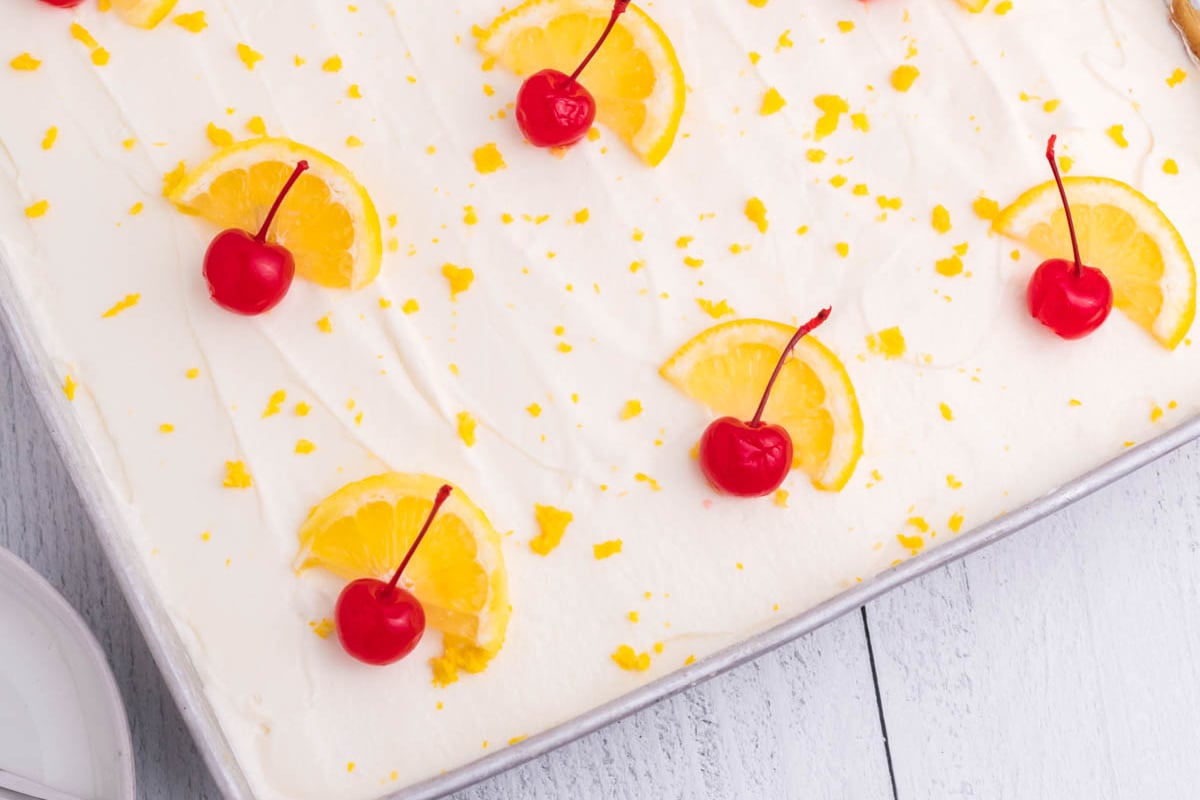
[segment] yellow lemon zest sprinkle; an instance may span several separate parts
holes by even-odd
[[[603,560],[608,558],[621,552],[623,547],[623,541],[620,539],[615,539],[593,545],[593,552],[595,560]]]
[[[537,504],[535,508],[535,519],[539,528],[540,533],[529,542],[531,550],[538,555],[545,556],[559,546],[567,528],[574,519],[572,512],[545,505]]]
[[[476,443],[477,439],[476,435],[477,423],[476,419],[467,411],[462,411],[457,414],[457,430],[459,437],[467,447],[473,447]]]
[[[238,460],[236,461],[225,461],[225,469],[226,473],[222,485],[226,488],[245,489],[250,488],[253,484],[253,479],[242,461]]]
[[[115,317],[123,311],[137,305],[140,299],[140,294],[134,293],[127,295],[103,313],[101,318],[108,318]]]

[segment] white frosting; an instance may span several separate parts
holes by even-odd
[[[500,13],[497,0],[360,0],[352,13],[344,3],[183,1],[179,11],[207,10],[208,29],[195,35],[168,21],[151,33],[130,28],[91,5],[66,13],[30,1],[8,4],[0,39],[0,246],[59,371],[80,384],[74,403],[160,596],[177,624],[246,775],[259,798],[367,798],[463,764],[518,736],[537,732],[799,612],[910,555],[896,540],[911,516],[929,520],[928,546],[952,538],[947,519],[962,512],[966,529],[1016,507],[1200,410],[1200,350],[1187,344],[1169,353],[1119,313],[1087,341],[1061,342],[1028,318],[1021,295],[1035,259],[989,233],[970,205],[981,192],[1003,204],[1048,176],[1042,152],[1047,134],[1059,132],[1074,175],[1101,174],[1129,181],[1155,199],[1189,239],[1200,227],[1194,193],[1200,126],[1194,74],[1174,89],[1165,80],[1188,60],[1158,3],[1147,0],[1016,0],[1010,13],[969,15],[950,0],[782,2],[707,0],[646,5],[676,45],[690,88],[680,139],[659,169],[647,169],[608,133],[559,159],[524,145],[505,107],[519,81],[499,69],[483,73],[470,29]],[[460,484],[504,532],[514,612],[506,646],[486,672],[437,690],[427,662],[440,648],[432,632],[414,656],[387,670],[359,666],[308,625],[329,615],[341,583],[322,573],[293,574],[297,528],[311,505],[348,481],[388,469],[439,474]],[[161,199],[161,176],[183,159],[193,166],[214,150],[204,135],[209,121],[243,136],[253,114],[269,128],[343,159],[367,186],[382,214],[400,217],[378,282],[354,295],[298,283],[278,310],[258,321],[232,316],[208,302],[198,267],[212,230]],[[864,412],[866,455],[841,494],[817,493],[798,472],[789,481],[790,507],[713,497],[687,454],[709,415],[657,376],[657,368],[681,343],[713,323],[695,299],[726,300],[740,314],[794,322],[831,303],[836,313],[818,336],[845,360]],[[870,118],[869,134],[844,121],[835,135],[814,144],[815,95],[838,94]],[[575,512],[563,544],[547,558],[530,552],[535,502]],[[866,353],[865,336],[899,324],[909,353],[891,362]],[[621,643],[646,652],[662,641],[649,673],[625,673],[609,657]],[[453,303],[440,267],[448,262],[473,268],[476,283]],[[78,18],[113,55],[103,68],[66,31]],[[225,460],[243,459],[256,482],[248,492],[221,488]],[[508,168],[479,176],[470,154],[494,141]],[[967,241],[966,275],[945,279],[933,266]],[[468,449],[456,435],[456,415],[465,409],[480,420],[478,445]],[[763,236],[742,212],[752,195],[766,202],[771,229]],[[903,62],[921,70],[911,92],[894,91],[888,77]],[[951,210],[954,230],[939,236],[928,221],[935,204]],[[769,85],[789,101],[774,117],[757,113]],[[45,62],[34,73],[10,70],[6,62],[26,50]],[[266,56],[251,73],[235,55],[240,41]],[[597,562],[593,543],[622,538],[623,553]],[[141,302],[111,319],[100,314],[130,292]],[[262,419],[269,395],[287,391],[283,414]],[[1120,149],[1103,131],[1121,123],[1130,146]],[[904,200],[882,222],[878,194]],[[645,413],[622,422],[620,408],[636,397]],[[50,212],[30,220],[23,209],[44,197]],[[311,456],[292,452],[301,436],[318,445]],[[320,68],[335,53],[345,62],[336,75]],[[638,471],[655,477],[661,492],[633,480]],[[804,157],[811,146],[829,152],[819,165]],[[40,147],[49,126],[59,128],[53,149]],[[304,419],[290,412],[298,400],[315,407]],[[325,335],[313,324],[328,313],[335,330]],[[557,352],[556,325],[574,350]],[[480,222],[463,224],[467,204]]]

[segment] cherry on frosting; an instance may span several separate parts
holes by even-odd
[[[84,0],[40,0],[45,4],[61,8],[67,8],[74,7],[81,4]]]
[[[552,69],[544,69],[527,78],[518,93],[515,114],[519,126],[528,141],[535,146],[547,148],[571,146],[581,140],[591,128],[596,116],[596,103],[594,97],[578,80],[579,76],[596,55],[629,5],[630,0],[616,0],[610,20],[596,44],[571,75]]]
[[[426,625],[425,612],[419,600],[410,592],[397,584],[440,510],[452,492],[452,487],[444,484],[438,491],[432,508],[420,531],[388,583],[370,577],[353,581],[342,590],[335,608],[336,627],[340,644],[350,656],[366,664],[385,667],[410,654],[422,638]]]
[[[290,288],[295,272],[294,257],[286,247],[265,241],[268,231],[287,194],[309,165],[302,159],[284,185],[257,234],[252,235],[240,229],[228,229],[217,235],[209,246],[204,259],[203,272],[213,300],[227,310],[246,315],[256,315],[266,312],[278,304]]]
[[[767,385],[753,419],[747,422],[728,416],[717,419],[705,430],[699,445],[699,460],[702,472],[714,488],[723,493],[741,497],[759,497],[772,493],[781,486],[793,465],[793,443],[786,429],[779,425],[763,423],[762,418],[772,390],[790,354],[800,340],[827,320],[831,312],[831,308],[825,308],[797,330],[781,354]]]
[[[1061,196],[1073,248],[1074,262],[1059,258],[1044,261],[1034,273],[1027,288],[1027,302],[1031,315],[1064,339],[1082,338],[1097,329],[1108,318],[1113,306],[1113,290],[1110,281],[1099,269],[1083,265],[1072,214],[1055,155],[1056,136],[1050,136],[1046,153]]]

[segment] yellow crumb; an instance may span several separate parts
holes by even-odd
[[[898,359],[906,353],[906,343],[900,328],[896,326],[868,335],[866,339],[867,348],[871,353],[882,356],[888,359]]]
[[[624,405],[620,413],[620,420],[627,420],[632,419],[638,416],[644,411],[641,402],[636,399],[630,399]]]
[[[137,305],[140,299],[140,294],[134,293],[127,295],[121,300],[116,303],[102,314],[102,318],[109,318],[114,317],[124,311]]]
[[[939,233],[944,234],[950,231],[951,227],[951,219],[949,211],[941,204],[934,207],[931,216],[931,223],[934,229]]]
[[[206,12],[202,10],[194,12],[179,14],[173,18],[173,22],[178,26],[191,33],[196,34],[200,33],[207,27]]]
[[[270,395],[266,408],[262,414],[262,418],[267,418],[275,415],[279,413],[283,404],[286,400],[286,391],[282,390],[277,390]]]
[[[849,104],[842,98],[835,95],[820,95],[814,98],[814,104],[822,113],[815,124],[814,137],[818,141],[827,137],[837,130],[841,115],[849,111]]]
[[[770,87],[764,95],[760,108],[760,114],[763,116],[770,116],[780,111],[787,105],[787,101],[775,87]]]
[[[651,662],[650,654],[645,652],[638,654],[630,645],[621,645],[611,654],[611,658],[622,670],[637,672],[643,672],[649,669]]]
[[[462,268],[450,263],[445,263],[442,268],[442,273],[449,283],[452,301],[457,299],[458,295],[467,291],[470,287],[474,279],[474,272],[469,268]]]
[[[573,520],[573,515],[570,511],[562,510],[551,506],[535,504],[535,519],[539,527],[539,534],[529,542],[532,551],[541,556],[546,556],[559,546],[567,528]]]
[[[767,210],[762,200],[757,197],[752,197],[747,202],[744,209],[745,216],[750,221],[758,228],[759,232],[765,234],[768,230],[769,225],[767,217]]]
[[[963,273],[963,264],[961,258],[957,255],[953,255],[947,258],[941,259],[935,262],[935,270],[940,274],[947,277],[953,277]]]
[[[13,58],[10,62],[10,67],[15,70],[22,71],[34,71],[38,69],[42,63],[42,61],[34,57],[29,52],[25,52]]]
[[[697,298],[697,303],[704,312],[715,319],[728,315],[734,315],[735,311],[728,303],[725,299],[714,301],[701,298]]]
[[[237,54],[240,59],[247,69],[254,70],[257,64],[264,59],[263,55],[245,43],[239,43],[236,48]]]
[[[253,484],[253,479],[242,461],[225,461],[225,467],[226,473],[222,485],[227,488],[245,489],[250,488]]]
[[[898,67],[893,72],[890,79],[892,87],[899,92],[905,92],[909,91],[921,73],[915,66],[906,64]]]
[[[646,483],[651,489],[653,491],[661,491],[661,486],[655,479],[644,473],[639,472],[634,475],[635,481],[642,483]]]
[[[473,159],[476,171],[482,174],[489,174],[507,168],[503,157],[495,143],[488,143],[476,149],[473,154]]]
[[[595,560],[603,560],[608,558],[621,552],[623,547],[623,541],[620,539],[615,539],[593,545],[593,552]]]
[[[311,631],[320,638],[326,639],[335,632],[336,626],[335,622],[328,618],[323,618],[319,621],[310,621],[309,624]]]
[[[227,147],[233,144],[235,140],[232,134],[227,130],[220,128],[214,123],[210,122],[207,127],[206,133],[209,140],[212,144],[218,147]]]
[[[467,447],[473,447],[476,443],[477,439],[476,435],[477,423],[476,419],[467,411],[457,413],[457,428],[459,437]]]
[[[315,444],[309,440],[302,438],[295,443],[294,452],[297,454],[305,455],[310,454],[316,450]]]
[[[999,215],[1000,208],[997,202],[982,195],[973,202],[972,207],[975,214],[983,220],[992,221]]]

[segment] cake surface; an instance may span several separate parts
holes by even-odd
[[[155,30],[140,30],[89,3],[69,12],[26,0],[10,3],[0,38],[0,253],[56,370],[41,378],[61,386],[124,513],[126,534],[186,646],[246,777],[258,798],[373,798],[456,767],[563,721],[810,608],[897,563],[1030,501],[1200,411],[1200,353],[1187,336],[1171,350],[1120,312],[1085,340],[1063,342],[1029,317],[1023,294],[1040,256],[992,230],[993,212],[1047,179],[1045,141],[1056,132],[1069,175],[1117,178],[1149,196],[1191,244],[1200,232],[1193,177],[1200,171],[1198,74],[1158,0],[1005,0],[973,15],[951,0],[651,1],[642,6],[672,42],[687,81],[686,109],[673,148],[651,168],[606,129],[558,157],[524,143],[510,110],[521,80],[481,54],[476,35],[506,9],[494,0],[232,3],[185,0]],[[386,669],[351,661],[326,627],[343,580],[319,569],[297,573],[298,533],[312,507],[347,483],[389,471],[441,477],[461,488],[501,532],[512,614],[503,648],[482,672],[435,684],[429,661],[441,654],[441,635],[430,630],[414,655]],[[199,268],[214,229],[163,198],[163,176],[263,131],[320,149],[353,170],[383,219],[380,275],[354,292],[298,280],[276,310],[251,320],[212,304]],[[717,323],[758,318],[795,326],[827,304],[835,311],[816,336],[846,367],[862,417],[862,455],[841,491],[821,491],[798,469],[776,497],[749,501],[715,494],[689,454],[713,414],[660,376],[660,367],[689,340]],[[535,548],[538,505],[572,512],[559,546]],[[829,129],[824,96],[846,106]],[[562,0],[595,9],[605,0]]]

